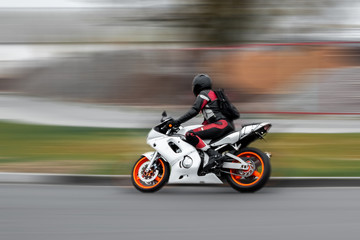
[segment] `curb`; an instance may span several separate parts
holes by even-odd
[[[130,175],[83,175],[61,174],[25,173],[14,173],[0,172],[0,183],[37,184],[60,184],[65,185],[69,184],[74,185],[86,185],[109,186],[113,185],[124,186],[130,186],[131,182]]]
[[[105,186],[132,186],[130,175],[82,175],[60,174],[48,174],[26,173],[14,173],[0,172],[0,183],[15,184],[50,184],[73,185],[82,185]],[[269,187],[360,187],[360,177],[271,177],[267,185]],[[207,186],[206,184],[191,184],[194,185],[200,185]],[[219,185],[220,186],[227,186],[227,184]],[[176,186],[178,184],[172,184]],[[181,185],[185,187],[185,184]]]
[[[267,186],[274,187],[360,187],[360,177],[271,177],[267,185]]]

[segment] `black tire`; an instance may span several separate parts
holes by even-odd
[[[162,159],[160,158],[154,163],[157,164],[158,173],[153,175],[156,175],[156,178],[154,180],[147,182],[140,179],[139,174],[140,169],[142,165],[146,164],[146,162],[149,162],[149,159],[144,156],[143,156],[138,159],[134,165],[132,170],[131,177],[132,183],[136,189],[142,192],[148,193],[151,192],[155,192],[161,189],[168,181],[170,174],[170,168],[168,163]],[[153,169],[152,169],[150,173],[154,173]],[[154,177],[149,175],[150,179]]]
[[[247,177],[241,177],[236,175],[225,173],[224,175],[231,187],[240,192],[254,192],[260,189],[266,184],[269,179],[271,172],[270,158],[264,153],[258,149],[254,148],[247,147],[247,148],[242,149],[235,154],[243,159],[247,159],[253,162],[255,167],[255,170],[251,176]],[[238,174],[244,171],[233,169],[223,169],[227,171],[230,170],[231,173]]]

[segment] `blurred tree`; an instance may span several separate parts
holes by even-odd
[[[246,40],[246,33],[249,27],[253,17],[252,10],[254,1],[250,0],[196,0],[191,4],[183,5],[176,14],[184,16],[183,23],[187,26],[191,26],[194,28],[193,37],[197,40],[209,44],[228,44],[237,43]]]
[[[292,0],[275,0],[271,1],[265,0],[196,0],[178,5],[176,16],[184,26],[192,27],[193,31],[192,37],[195,41],[206,42],[207,45],[212,44],[231,44],[244,42],[269,41],[296,41],[319,37],[319,32],[326,32],[324,28],[331,32],[335,26],[330,23],[340,23],[342,20],[334,18],[331,13],[336,12],[337,7],[344,7],[352,0],[344,0],[344,3],[333,0],[304,0],[300,1]]]

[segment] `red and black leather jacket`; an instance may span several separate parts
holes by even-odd
[[[210,90],[203,90],[198,94],[194,103],[194,104],[190,110],[178,119],[177,120],[180,124],[185,122],[189,120],[194,117],[201,111],[204,117],[204,120],[203,125],[216,122],[223,119],[227,120],[225,116],[221,113],[219,106],[218,99],[214,91]]]

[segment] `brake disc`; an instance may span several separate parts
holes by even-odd
[[[256,168],[255,163],[251,160],[247,160],[249,161],[245,161],[248,163],[248,167],[250,167],[246,170],[242,170],[238,173],[242,176],[246,178],[252,176]]]
[[[152,168],[148,171],[146,171],[148,164],[147,162],[146,162],[142,164],[139,169],[138,176],[140,179],[142,181],[147,184],[150,184],[155,180],[159,173],[159,170],[156,170]]]

